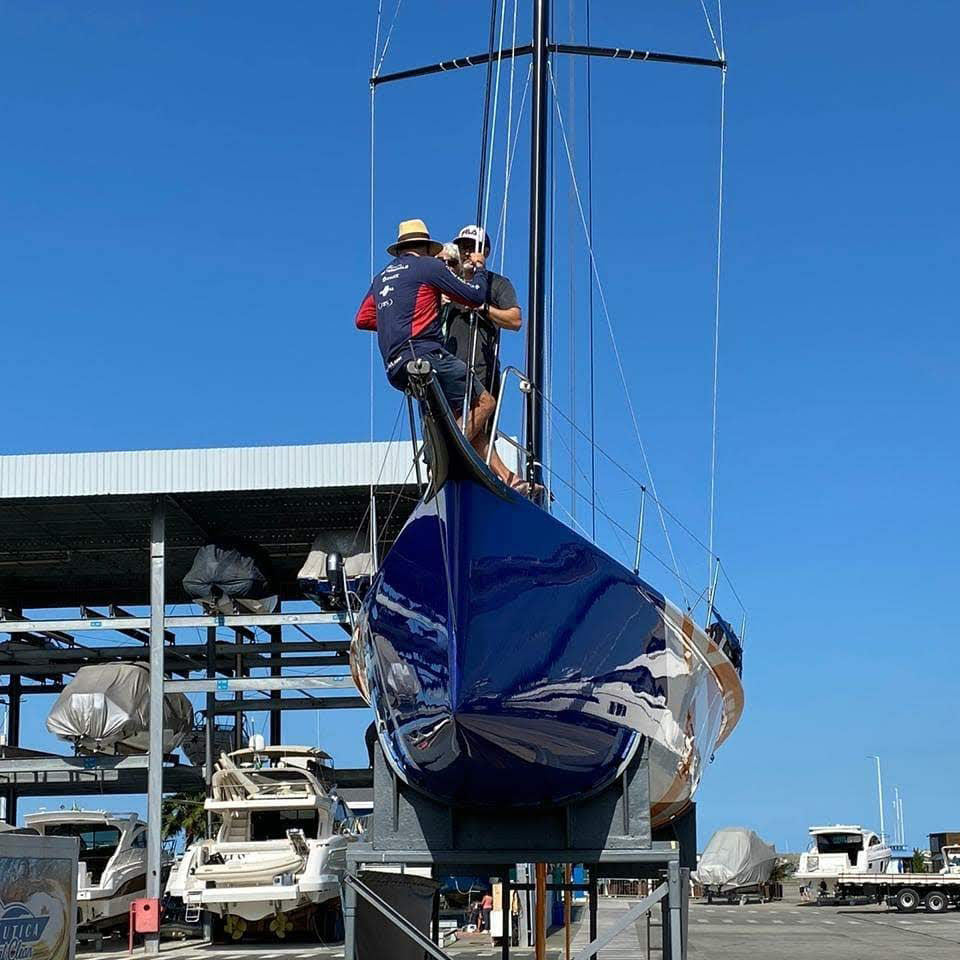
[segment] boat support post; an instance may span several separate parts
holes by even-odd
[[[7,744],[14,747],[20,747],[21,715],[22,681],[21,675],[12,675],[9,679],[9,699],[7,715]],[[7,788],[4,803],[4,812],[7,823],[11,826],[17,826],[18,811],[17,794],[16,788]]]

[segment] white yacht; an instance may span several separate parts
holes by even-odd
[[[103,811],[63,810],[32,814],[25,817],[26,827],[46,836],[76,837],[79,843],[78,886],[77,891],[78,925],[82,927],[102,927],[127,923],[131,901],[146,896],[147,846],[147,826],[135,813],[116,813]]]
[[[246,932],[283,938],[294,931],[311,933],[323,941],[336,937],[340,920],[339,882],[345,868],[345,848],[356,836],[351,826],[351,813],[336,793],[329,755],[312,747],[264,747],[259,736],[250,748],[221,755],[212,778],[211,795],[204,806],[221,820],[216,837],[191,845],[171,872],[167,887],[169,896],[182,898],[188,918],[198,916],[200,909],[212,912],[218,932],[239,940]]]
[[[886,873],[891,860],[892,850],[874,831],[855,825],[837,825],[810,827],[812,841],[808,850],[801,854],[796,879],[812,883],[814,893],[833,894],[836,879],[845,874]]]

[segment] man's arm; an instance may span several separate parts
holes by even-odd
[[[515,289],[509,279],[500,275],[490,277],[489,303],[487,315],[492,323],[498,327],[511,331],[520,331],[522,324],[522,315]]]
[[[471,281],[467,281],[452,273],[438,258],[423,258],[427,264],[428,282],[458,304],[474,308],[482,306],[486,301],[488,293],[488,276],[484,269],[478,269]]]
[[[361,305],[356,315],[355,322],[357,328],[376,332],[377,328],[376,306],[372,292],[368,292]]]
[[[487,315],[492,323],[496,326],[511,331],[520,331],[522,324],[522,314],[519,306],[506,309],[502,309],[489,305],[487,311]]]

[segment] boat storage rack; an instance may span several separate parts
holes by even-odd
[[[509,905],[513,891],[531,889],[530,884],[510,883],[510,870],[516,863],[584,864],[589,870],[588,884],[554,884],[551,889],[587,890],[589,897],[590,943],[574,955],[574,960],[590,959],[623,930],[649,914],[658,903],[663,911],[663,960],[685,960],[690,858],[697,845],[692,834],[682,841],[657,839],[650,825],[648,772],[645,759],[634,760],[615,782],[593,797],[548,810],[470,810],[443,806],[407,787],[389,768],[378,743],[374,757],[374,814],[371,840],[349,845],[343,889],[345,960],[357,960],[355,924],[359,897],[417,944],[434,960],[447,960],[449,955],[358,878],[361,868],[375,868],[380,864],[431,868],[434,874],[500,872],[503,884],[502,902]],[[599,878],[632,878],[653,880],[651,893],[621,915],[614,926],[597,936],[597,882]],[[501,960],[509,960],[512,938],[510,926],[501,943]]]

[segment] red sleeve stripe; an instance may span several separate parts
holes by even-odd
[[[411,337],[416,337],[428,329],[438,316],[438,307],[439,295],[435,288],[428,284],[421,284],[419,288],[415,299],[411,332]]]
[[[376,307],[372,293],[369,293],[363,301],[356,315],[355,322],[357,328],[366,330],[377,331],[377,326]]]

